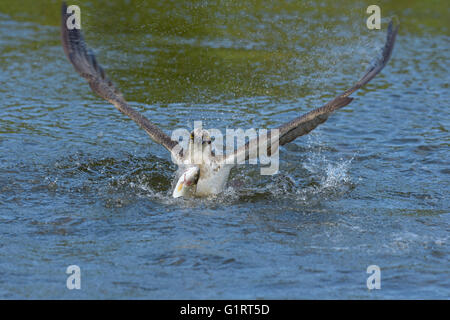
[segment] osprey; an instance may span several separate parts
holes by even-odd
[[[211,137],[208,131],[203,129],[196,129],[192,131],[187,149],[183,150],[179,143],[173,140],[153,123],[130,106],[119,91],[107,77],[102,67],[98,64],[95,56],[91,50],[87,48],[84,38],[80,29],[68,29],[66,21],[70,16],[67,12],[67,6],[63,2],[62,9],[61,38],[64,51],[67,57],[79,74],[87,80],[92,90],[101,97],[113,104],[119,111],[128,116],[144,129],[153,141],[163,146],[168,150],[178,166],[180,175],[173,191],[173,197],[206,196],[222,192],[225,186],[236,159],[249,160],[255,154],[251,152],[252,140],[228,155],[218,156],[213,153],[211,147]],[[391,56],[399,26],[391,21],[388,28],[386,41],[380,57],[379,56],[357,83],[324,105],[281,125],[277,128],[278,138],[275,145],[267,134],[265,144],[268,154],[280,145],[286,144],[303,135],[308,133],[327,120],[331,113],[349,104],[354,99],[349,96],[372,79],[384,68]],[[261,146],[261,136],[259,142]]]

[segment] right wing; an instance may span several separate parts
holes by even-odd
[[[394,27],[392,20],[389,24],[387,33],[386,42],[381,55],[358,82],[348,89],[323,106],[313,110],[306,114],[296,118],[289,122],[279,127],[280,140],[279,141],[280,145],[283,145],[292,141],[298,137],[308,133],[327,120],[329,115],[336,110],[341,108],[350,103],[354,99],[349,96],[356,91],[361,88],[377,75],[386,65],[391,56],[398,30],[398,25]]]
[[[385,67],[391,56],[398,30],[398,25],[394,26],[393,21],[390,21],[388,28],[386,42],[381,55],[358,82],[348,89],[323,106],[315,109],[284,124],[277,128],[277,130],[269,131],[274,135],[275,139],[269,138],[263,138],[263,140],[256,138],[248,142],[243,146],[238,149],[231,155],[227,155],[224,159],[225,162],[231,164],[237,159],[238,163],[253,158],[257,153],[258,143],[263,147],[267,146],[267,154],[269,155],[272,148],[278,149],[278,146],[286,144],[294,140],[298,137],[307,134],[319,125],[327,120],[330,114],[339,109],[349,104],[354,99],[348,96],[369,82],[372,79]]]
[[[65,54],[78,73],[87,80],[92,90],[101,97],[113,104],[119,111],[128,116],[138,124],[157,143],[162,145],[178,159],[179,159],[183,151],[179,144],[173,140],[153,123],[141,114],[129,106],[127,102],[105,74],[103,69],[97,62],[95,56],[91,50],[87,48],[84,38],[80,30],[75,28],[69,30],[67,26],[67,20],[70,16],[67,12],[67,5],[63,2],[62,7],[61,36],[62,43]]]

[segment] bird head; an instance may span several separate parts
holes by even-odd
[[[196,128],[190,134],[188,149],[188,156],[192,164],[202,164],[204,161],[204,157],[210,157],[212,153],[211,150],[212,150],[211,145],[212,140],[210,134],[207,130]]]

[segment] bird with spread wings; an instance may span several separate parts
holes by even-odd
[[[128,116],[147,132],[151,139],[167,149],[180,167],[182,171],[173,193],[174,197],[194,195],[200,196],[220,193],[225,185],[234,159],[249,159],[252,153],[249,149],[252,144],[251,140],[227,156],[217,157],[211,151],[211,138],[207,130],[194,130],[191,134],[191,140],[187,150],[183,149],[178,142],[174,141],[156,125],[130,106],[121,93],[107,77],[103,68],[99,65],[93,52],[87,47],[81,30],[76,28],[68,29],[66,21],[72,15],[67,12],[67,6],[64,2],[62,6],[61,37],[64,51],[68,59],[80,75],[87,80],[92,90],[101,97],[115,106],[119,111]],[[391,56],[399,27],[391,21],[388,26],[386,41],[380,57],[375,61],[357,83],[324,105],[281,125],[277,129],[277,138],[276,145],[284,145],[308,133],[327,120],[333,112],[349,104],[353,99],[350,95],[365,85],[371,80],[385,67]],[[200,163],[193,164],[188,160],[189,156],[195,148],[197,140],[200,145],[198,151],[205,155]],[[268,153],[272,151],[274,144],[266,142]]]

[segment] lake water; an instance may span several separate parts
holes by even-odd
[[[359,78],[383,44],[389,15],[398,15],[401,25],[393,56],[387,67],[365,88],[353,95],[356,99],[313,132],[280,149],[280,172],[274,176],[261,176],[257,165],[242,166],[233,170],[225,193],[210,199],[181,200],[170,197],[176,168],[165,149],[151,141],[134,123],[108,103],[95,96],[66,59],[59,40],[59,1],[0,1],[0,298],[45,298],[220,299],[224,298],[333,299],[450,298],[449,232],[450,228],[450,104],[448,67],[450,58],[449,8],[446,2],[399,1],[382,6],[382,30],[367,30],[366,3],[289,1],[281,5],[267,1],[239,2],[198,2],[194,5],[165,1],[108,1],[104,6],[92,1],[80,1],[82,25],[87,42],[96,52],[99,61],[133,107],[146,115],[168,133],[177,128],[192,129],[194,121],[202,120],[205,128],[271,128],[325,103]],[[77,264],[81,270],[81,290],[66,289],[66,267]],[[366,283],[369,265],[378,265],[381,271],[381,290],[368,290]]]

